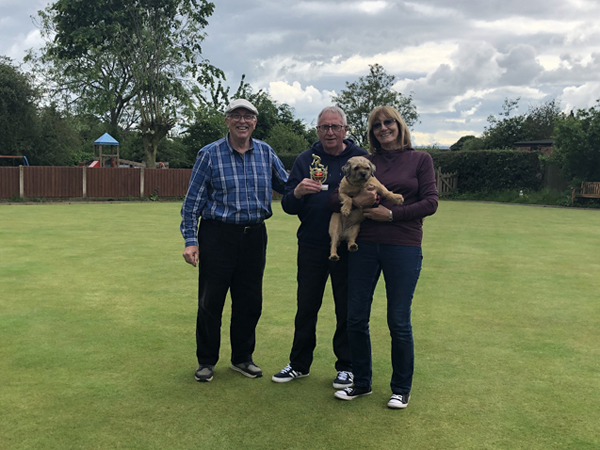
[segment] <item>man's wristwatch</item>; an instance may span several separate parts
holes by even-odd
[[[392,210],[389,210],[389,212],[388,221],[391,222],[393,221],[393,214]]]

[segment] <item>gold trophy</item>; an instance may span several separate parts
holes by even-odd
[[[328,185],[323,184],[327,179],[328,171],[327,167],[321,164],[321,158],[313,153],[312,155],[313,161],[309,167],[310,169],[310,175],[312,180],[318,181],[322,185],[321,190],[328,190]]]

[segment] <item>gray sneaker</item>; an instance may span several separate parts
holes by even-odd
[[[208,382],[212,381],[214,372],[214,366],[212,365],[207,365],[201,364],[195,372],[195,377],[196,381],[203,382]]]
[[[230,368],[233,370],[238,372],[249,378],[258,378],[263,376],[263,371],[252,361],[238,364],[231,364]]]

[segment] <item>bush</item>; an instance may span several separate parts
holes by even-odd
[[[298,155],[299,154],[282,153],[284,154],[278,154],[278,156],[282,162],[285,168],[289,171],[291,170],[296,159]]]
[[[561,168],[564,175],[569,179],[574,179],[574,185],[578,185],[581,180],[592,181],[600,181],[600,107],[596,106],[585,110],[579,110],[572,116],[560,120],[556,127],[555,151],[552,157]]]
[[[267,143],[275,150],[277,154],[298,154],[309,148],[309,142],[304,137],[297,134],[293,131],[289,125],[279,123],[272,128],[266,140]]]
[[[466,192],[495,191],[509,189],[527,189],[535,191],[540,190],[543,170],[539,152],[529,152],[505,150],[455,151],[457,152],[437,151],[429,151],[433,159],[436,170],[441,167],[443,173],[457,172],[458,176],[458,191]]]

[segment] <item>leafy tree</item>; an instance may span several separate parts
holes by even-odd
[[[477,138],[473,135],[465,135],[467,136],[462,136],[458,141],[450,146],[450,150],[453,151],[458,151],[462,150],[464,145],[469,141]]]
[[[294,154],[298,154],[310,147],[309,143],[303,136],[296,133],[288,124],[278,123],[271,129],[269,134],[266,139],[270,146],[279,154],[285,153]]]
[[[560,109],[560,104],[554,99],[537,106],[530,106],[528,110],[523,114],[511,116],[512,111],[518,108],[519,97],[515,100],[505,99],[502,112],[496,117],[492,115],[487,118],[489,124],[485,129],[482,137],[484,141],[484,145],[486,149],[491,149],[514,148],[515,142],[548,139],[552,137],[556,121],[564,116]]]
[[[276,101],[272,100],[268,93],[261,90],[255,94],[248,95],[247,98],[258,109],[258,119],[255,130],[252,135],[253,138],[267,141],[267,137],[274,126],[280,123],[279,112]]]
[[[461,150],[465,151],[469,151],[482,150],[485,148],[485,143],[483,139],[476,137],[475,138],[467,140],[463,145],[461,149]]]
[[[190,154],[187,146],[184,142],[182,137],[176,135],[176,137],[164,139],[160,143],[157,152],[157,161],[169,162],[169,168],[188,168],[194,165],[196,158],[196,154]]]
[[[509,149],[514,148],[514,143],[527,140],[527,135],[523,126],[525,118],[521,115],[510,117],[506,117],[498,121],[493,115],[488,117],[489,126],[485,128],[482,137],[486,149]]]
[[[34,136],[31,130],[36,130],[38,121],[36,108],[34,103],[37,99],[37,94],[32,85],[31,79],[18,68],[14,66],[10,59],[2,56],[0,60],[0,135],[2,139],[2,153],[12,155],[22,155],[29,156],[31,151],[35,146]]]
[[[520,99],[512,100],[505,98],[502,108],[504,110],[498,114],[499,118],[493,115],[488,116],[487,120],[489,125],[485,127],[482,136],[485,149],[507,149],[514,148],[514,143],[520,141],[527,140],[523,125],[525,118],[523,115],[510,116],[513,110],[518,109],[518,103]]]
[[[591,181],[600,181],[600,104],[588,109],[579,109],[576,113],[558,120],[555,130],[555,137],[553,157],[558,163],[562,170],[564,175],[572,179]]]
[[[386,105],[394,107],[401,115],[410,128],[418,121],[418,115],[416,107],[412,102],[412,95],[406,96],[392,89],[395,79],[395,75],[389,75],[380,64],[370,65],[369,74],[352,83],[346,82],[346,88],[333,98],[334,103],[346,113],[348,121],[350,135],[361,147],[368,145],[367,123],[370,112],[376,107]]]
[[[553,99],[540,105],[530,107],[525,115],[525,119],[523,125],[528,140],[539,140],[551,138],[554,134],[555,126],[558,120],[565,117],[560,107],[560,103]]]
[[[63,115],[54,105],[41,108],[39,115],[38,128],[36,134],[36,144],[31,153],[30,164],[35,165],[58,166],[69,166],[76,165],[79,159],[79,154],[77,150],[80,146],[80,137],[74,125],[73,121]]]
[[[49,39],[40,61],[48,65],[51,78],[56,84],[54,91],[62,93],[64,98],[81,110],[92,112],[100,116],[108,115],[112,125],[122,124],[125,116],[129,118],[125,126],[135,122],[142,135],[147,166],[154,167],[158,144],[176,124],[179,116],[186,112],[181,110],[180,105],[190,105],[192,85],[184,80],[196,79],[204,81],[211,76],[222,76],[221,72],[201,57],[201,43],[205,35],[203,31],[215,5],[205,0],[141,0],[133,2],[128,0],[92,0],[84,2],[77,0],[58,0],[43,11],[39,11],[44,36]],[[60,73],[65,81],[61,81]]]
[[[198,151],[205,146],[225,136],[228,131],[225,121],[225,115],[222,113],[212,108],[199,108],[196,113],[194,122],[188,126],[182,141],[187,148],[188,158],[191,162],[190,168],[195,161]]]
[[[294,117],[294,109],[286,103],[280,104],[273,100],[268,93],[262,90],[255,92],[250,84],[245,81],[245,75],[242,75],[240,83],[235,93],[230,95],[230,87],[224,87],[220,79],[206,85],[204,89],[199,89],[194,92],[198,106],[195,112],[195,121],[187,127],[184,143],[191,147],[190,151],[195,155],[200,148],[226,135],[228,131],[224,121],[225,116],[223,112],[231,100],[235,98],[242,98],[246,99],[255,105],[258,111],[258,119],[256,127],[253,133],[253,138],[264,140],[270,144],[277,152],[292,152],[297,153],[309,147],[309,142],[317,141],[316,130],[307,128],[303,121]],[[286,138],[290,142],[283,142]]]

